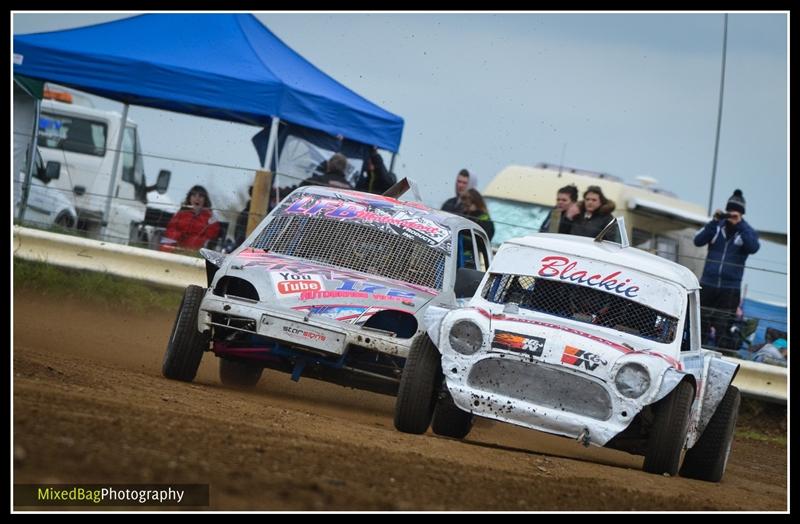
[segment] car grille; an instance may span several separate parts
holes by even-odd
[[[607,420],[612,414],[611,398],[604,387],[583,377],[547,365],[495,358],[486,358],[473,365],[469,373],[468,382],[471,387],[487,392],[501,395],[548,408],[560,410],[600,420]]]
[[[442,287],[446,254],[442,251],[398,235],[360,224],[316,217],[278,216],[271,221],[252,243],[251,247],[288,255],[394,279],[435,289]]]

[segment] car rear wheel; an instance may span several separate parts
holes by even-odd
[[[224,385],[239,387],[252,387],[257,384],[263,372],[263,367],[247,363],[224,358],[220,358],[219,369],[220,380]]]
[[[680,463],[680,456],[686,437],[694,394],[692,385],[686,381],[682,381],[677,386],[667,397],[661,400],[654,406],[655,418],[645,454],[643,470],[650,473],[661,474],[666,473],[673,476],[677,474]]]
[[[162,367],[162,374],[167,378],[189,382],[193,380],[196,375],[204,351],[208,349],[209,337],[197,330],[197,322],[200,303],[205,293],[205,289],[199,286],[191,285],[186,288],[169,340]]]
[[[472,428],[474,417],[472,413],[466,412],[457,407],[448,394],[445,398],[441,398],[437,401],[432,422],[432,431],[437,435],[460,439],[466,438]]]
[[[427,335],[422,335],[413,342],[403,369],[396,401],[394,423],[396,429],[402,432],[416,434],[423,434],[430,425],[433,414],[438,386],[441,382],[441,363],[439,354]]]
[[[729,386],[726,393],[699,439],[692,448],[687,451],[679,474],[684,477],[713,482],[719,482],[724,473],[730,452],[741,399],[740,391],[735,386]]]

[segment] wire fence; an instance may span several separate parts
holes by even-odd
[[[142,214],[138,233],[134,235],[133,226],[127,237],[120,233],[107,232],[102,240],[157,249],[152,240],[153,233],[158,233],[157,228],[144,224],[144,206],[155,209],[167,214],[173,214],[181,209],[181,203],[170,204],[149,200],[145,197],[133,197],[115,196],[112,200],[112,208],[118,210],[127,208],[128,215]],[[243,175],[250,175],[259,168],[196,160],[150,153],[141,153],[142,158],[162,160],[188,165],[236,171]],[[787,262],[783,260],[770,260],[759,257],[750,257],[747,264],[723,263],[731,266],[740,267],[750,270],[784,277],[788,275]],[[26,223],[41,227],[56,227],[62,231],[82,236],[97,238],[97,233],[86,229],[84,224],[76,224],[70,228],[59,227],[49,221],[26,216]],[[216,206],[211,209],[222,217],[227,225],[223,234],[229,237],[233,235],[236,219],[244,206],[240,197],[239,208]],[[89,190],[84,190],[79,198],[85,208],[103,209],[108,197],[108,193]],[[688,253],[654,247],[645,250],[663,257],[699,263],[705,261],[706,257]],[[67,181],[68,187],[58,187],[52,184],[39,184],[36,190],[46,196],[60,194],[65,200],[75,200],[76,195],[71,181]],[[315,180],[287,173],[277,172],[275,176],[280,183],[279,191],[281,196],[285,196],[285,190],[302,182],[309,184],[316,184]],[[539,231],[538,225],[522,224],[493,219],[495,226],[504,226],[522,229],[535,233]],[[694,236],[686,233],[672,232],[670,237],[677,241],[691,242]],[[14,192],[21,192],[21,180],[14,179]],[[764,291],[757,291],[766,295],[784,299],[784,296]],[[252,180],[243,180],[240,185],[243,189],[252,184]],[[220,238],[215,248],[222,248],[226,238]],[[66,164],[66,152],[62,149],[62,159]],[[130,154],[130,151],[122,149],[121,153]],[[30,135],[14,132],[22,137]],[[118,179],[118,184],[129,183]],[[116,152],[112,147],[107,151]],[[32,204],[29,196],[28,206]]]

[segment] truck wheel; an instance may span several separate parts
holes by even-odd
[[[740,391],[732,385],[727,388],[726,393],[699,439],[692,448],[687,451],[679,474],[684,477],[713,482],[719,482],[724,473],[730,452],[741,399]]]
[[[58,226],[67,229],[73,228],[75,225],[75,221],[69,213],[64,212],[59,214],[54,223]]]
[[[402,432],[416,434],[423,434],[429,426],[432,418],[435,404],[435,395],[442,377],[440,356],[427,335],[421,335],[413,342],[404,366],[400,382],[395,408],[394,424],[396,429]]]
[[[439,399],[436,404],[432,422],[432,431],[437,435],[460,439],[464,439],[469,433],[473,423],[474,417],[472,413],[466,412],[457,407],[449,395],[447,397]]]
[[[219,369],[220,381],[227,386],[242,387],[252,387],[257,384],[263,372],[263,367],[225,358],[220,358]]]
[[[195,285],[191,285],[186,288],[169,340],[162,367],[162,374],[167,378],[189,382],[194,379],[204,351],[208,349],[209,336],[197,331],[197,321],[200,304],[205,292],[204,288]]]
[[[686,381],[682,381],[667,397],[661,400],[653,407],[655,411],[655,419],[647,445],[643,467],[644,471],[657,474],[667,473],[673,476],[677,474],[680,462],[680,455],[685,442],[694,394],[692,385]]]

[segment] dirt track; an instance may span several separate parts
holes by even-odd
[[[163,352],[173,321],[172,315],[131,316],[19,292],[14,296],[14,483],[209,483],[212,509],[253,510],[565,510],[724,510],[787,511],[787,451],[785,446],[737,437],[725,477],[720,484],[641,473],[641,458],[612,450],[584,448],[572,441],[484,420],[479,421],[465,443],[428,434],[414,437],[393,430],[393,398],[306,379],[295,385],[286,375],[266,371],[257,389],[245,393],[222,386],[217,377],[217,358],[207,354],[194,384],[169,381],[159,374]]]

